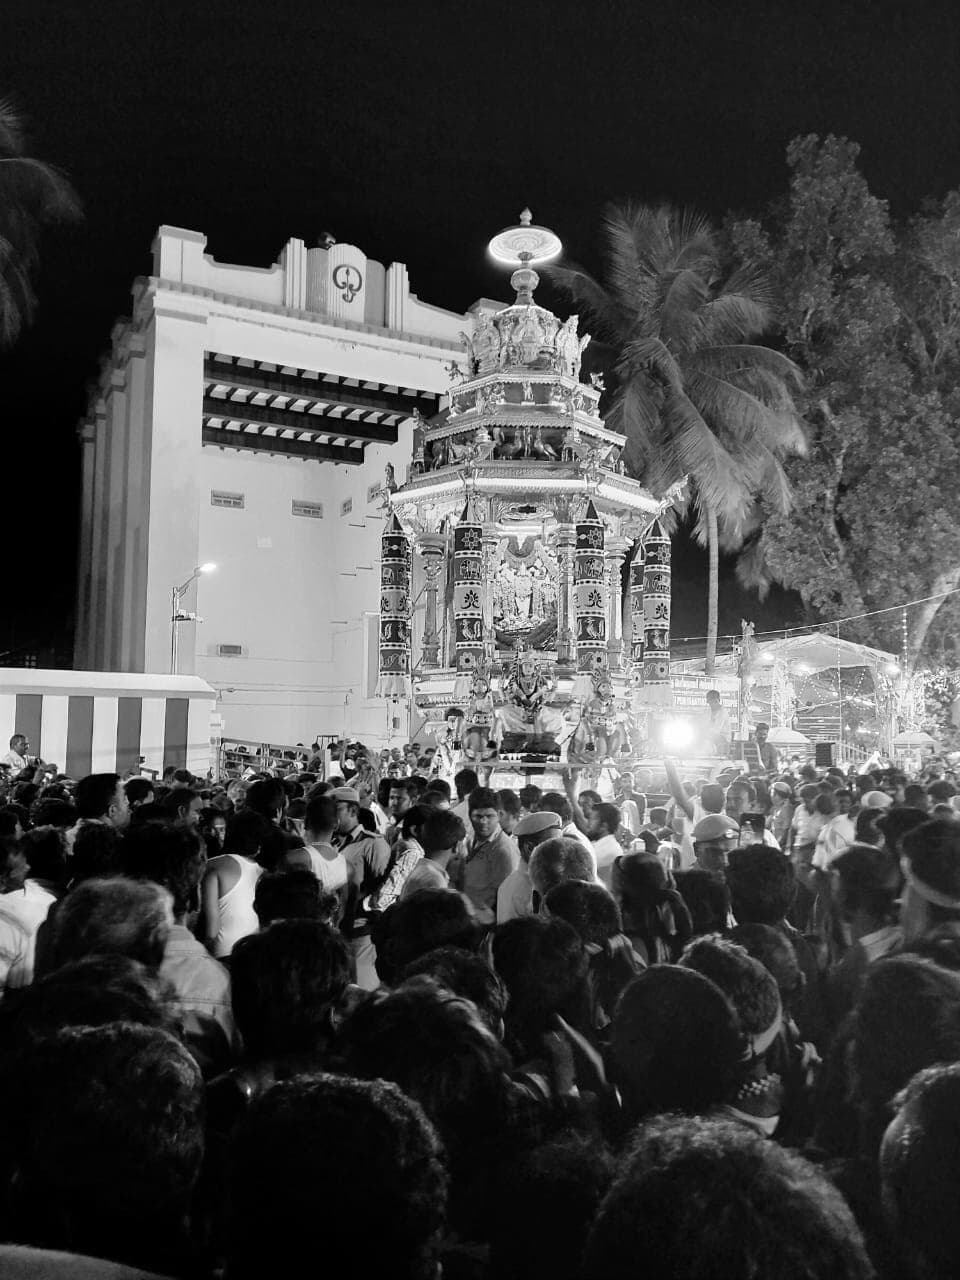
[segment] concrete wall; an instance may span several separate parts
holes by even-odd
[[[361,467],[202,446],[203,355],[210,352],[443,394],[449,385],[445,365],[460,354],[460,331],[471,328],[473,318],[430,306],[411,293],[405,265],[374,263],[353,245],[308,249],[298,240],[289,241],[275,266],[260,269],[217,263],[199,233],[162,226],[154,246],[154,276],[135,285],[133,319],[118,325],[84,429],[83,510],[80,533],[76,666],[91,669],[164,673],[169,670],[171,590],[205,561],[220,566],[189,588],[181,607],[201,614],[202,624],[181,623],[179,672],[199,675],[219,690],[225,736],[277,742],[309,741],[317,734],[347,731],[374,742],[406,731],[406,724],[389,725],[387,703],[369,696],[375,661],[375,617],[379,607],[379,541],[384,518],[379,499],[367,495],[382,484],[388,461],[402,481],[411,455],[412,420],[402,423],[396,446],[368,445]],[[244,494],[242,511],[211,506],[213,489]],[[323,503],[323,520],[291,514],[294,499]],[[242,646],[239,658],[218,656],[221,644]]]

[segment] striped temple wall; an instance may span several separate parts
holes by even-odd
[[[93,672],[0,669],[0,755],[6,754],[8,739],[17,732],[28,736],[31,751],[75,779],[92,772],[125,772],[139,768],[159,773],[167,766],[186,768],[205,777],[212,764],[211,723],[216,707],[216,692],[200,678]]]

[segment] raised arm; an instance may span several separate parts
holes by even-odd
[[[571,807],[573,821],[579,830],[585,835],[589,835],[588,824],[578,800],[576,774],[568,768],[563,770],[562,776],[564,788]]]
[[[668,784],[672,796],[675,802],[689,820],[693,821],[694,811],[693,806],[684,788],[675,764],[672,760],[664,758],[664,766]]]

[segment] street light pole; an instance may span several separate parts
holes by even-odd
[[[172,587],[171,600],[171,675],[178,675],[179,649],[179,622],[188,619],[180,617],[180,604],[183,596],[189,587],[200,575],[212,572],[217,568],[216,563],[208,562],[196,567],[190,577],[182,585]]]

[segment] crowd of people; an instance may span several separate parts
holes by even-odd
[[[159,779],[96,774],[73,780],[37,762],[18,736],[0,782],[0,1071],[8,1104],[0,1115],[0,1275],[248,1277],[322,1274],[487,1280],[607,1280],[631,1274],[789,1280],[925,1280],[960,1275],[960,933],[960,789],[949,771],[794,769],[693,780],[674,762],[605,779],[602,795],[565,772],[561,789],[499,788],[466,767],[447,783],[419,747],[381,757],[344,744],[269,774],[251,769],[215,784],[171,768]]]

